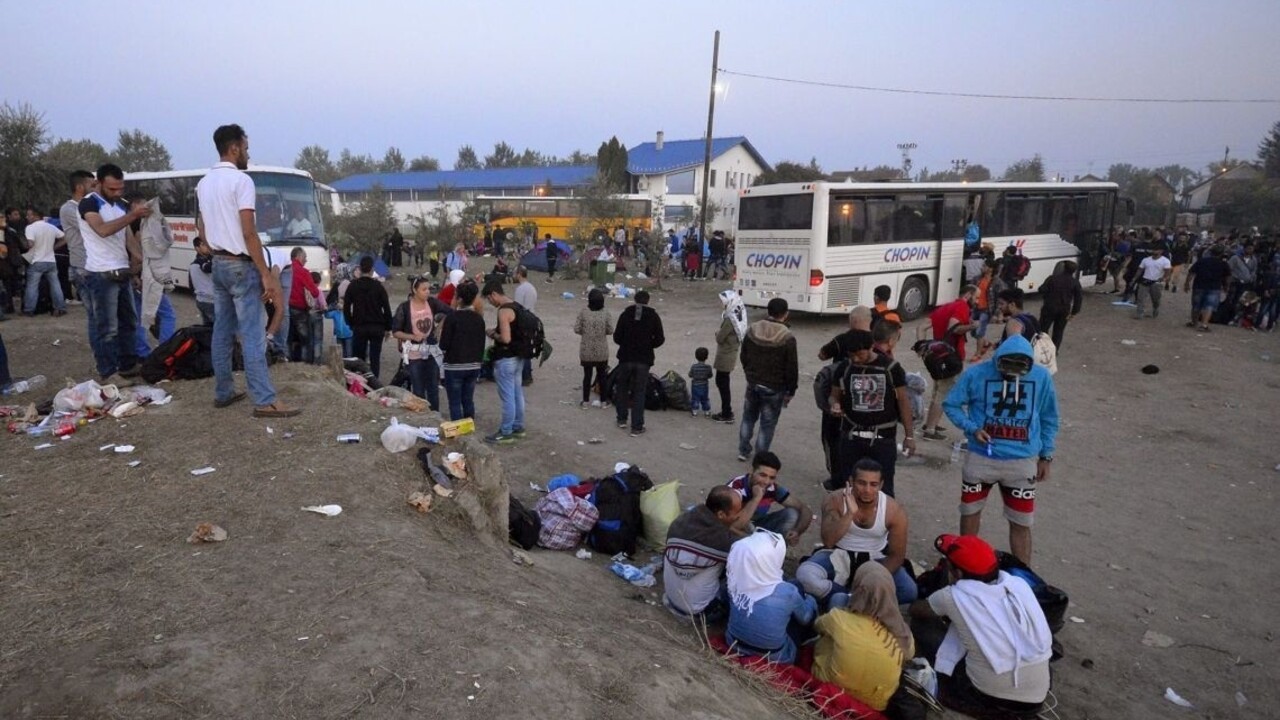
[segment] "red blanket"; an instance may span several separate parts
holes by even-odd
[[[747,669],[759,674],[776,689],[794,696],[805,696],[824,717],[841,720],[888,720],[883,714],[855,698],[837,685],[818,680],[809,671],[812,665],[812,645],[800,648],[796,665],[789,665],[772,662],[753,656],[741,656],[731,652],[722,635],[716,635],[709,638],[712,648],[734,660]]]

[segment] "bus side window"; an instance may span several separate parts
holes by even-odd
[[[1004,217],[1005,213],[1005,194],[1000,191],[989,191],[984,194],[982,205],[980,226],[984,237],[1005,235]]]
[[[828,226],[828,246],[834,246],[859,244],[865,241],[866,230],[865,226],[866,216],[863,200],[852,198],[834,196],[830,198]]]
[[[866,230],[869,242],[876,243],[886,243],[895,241],[893,233],[893,219],[894,204],[892,198],[869,198],[866,202]]]

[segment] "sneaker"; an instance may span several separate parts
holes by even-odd
[[[735,416],[731,414],[718,413],[711,416],[711,419],[718,422],[727,423],[731,423],[735,422]]]
[[[629,433],[630,437],[637,437],[642,435],[646,432],[645,428],[641,427],[642,428],[632,428]]]
[[[510,435],[505,435],[500,432],[496,432],[484,437],[483,441],[490,444],[500,445],[507,444],[511,444],[515,442],[515,438]]]
[[[745,462],[748,460],[748,456],[743,454],[739,454],[736,459],[740,462]]]
[[[617,422],[617,427],[621,429],[625,429],[629,427],[629,423],[625,420],[621,420]]]
[[[692,410],[690,411],[691,417],[698,417],[699,411],[697,410]]]
[[[937,427],[939,428],[927,429],[922,432],[922,437],[931,440],[945,440],[945,432],[943,428]]]
[[[584,401],[580,403],[580,407],[581,409],[585,409],[591,407],[592,403],[585,401]]]
[[[517,428],[512,430],[511,436],[518,439],[524,439],[527,435],[525,428]]]

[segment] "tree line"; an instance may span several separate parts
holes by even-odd
[[[389,146],[380,160],[369,154],[357,154],[343,148],[335,161],[328,150],[317,143],[301,148],[294,163],[295,168],[308,171],[318,181],[328,184],[345,177],[364,174],[428,171],[440,171],[442,167],[439,159],[425,154],[407,161],[397,146]],[[591,165],[596,163],[598,156],[578,149],[564,157],[539,152],[526,147],[521,153],[504,141],[496,142],[491,152],[481,157],[472,145],[466,144],[459,147],[452,170],[470,170],[521,167],[542,167]]]

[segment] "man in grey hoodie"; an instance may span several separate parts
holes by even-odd
[[[751,324],[742,343],[740,357],[747,383],[743,413],[739,431],[739,462],[748,460],[752,452],[752,437],[755,433],[755,453],[768,451],[781,412],[795,394],[798,384],[798,361],[796,340],[786,322],[789,315],[788,305],[785,299],[773,298],[767,306],[768,317]],[[759,432],[754,431],[758,419]]]

